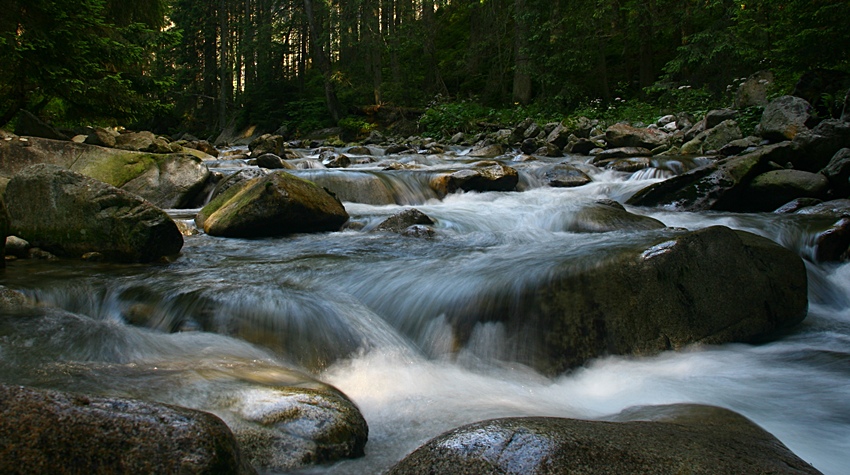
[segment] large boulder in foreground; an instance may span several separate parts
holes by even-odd
[[[137,152],[64,141],[29,138],[25,141],[16,140],[0,142],[0,177],[10,177],[32,165],[42,163],[58,165],[139,195],[161,208],[179,208],[188,205],[202,189],[211,174],[201,159],[189,153],[161,154]]]
[[[255,473],[251,467],[243,462],[234,436],[225,424],[212,414],[183,408],[128,399],[90,397],[17,386],[0,385],[0,473],[73,473],[106,474],[173,473],[198,474],[246,474]]]
[[[176,225],[166,213],[137,196],[91,178],[55,165],[39,164],[23,170],[11,179],[6,190],[6,203],[10,218],[10,232],[55,255],[67,257],[79,257],[90,252],[98,252],[108,259],[126,262],[147,262],[178,253],[183,246],[183,238]]]
[[[297,233],[336,231],[350,218],[341,203],[335,196],[311,182],[282,171],[273,173],[233,186],[213,200],[201,210],[196,219],[196,224],[210,235],[229,237],[255,237],[278,236]]]
[[[625,411],[614,418],[616,422],[537,417],[495,419],[466,425],[436,437],[409,455],[390,470],[389,475],[407,475],[445,473],[458,473],[483,475],[522,474],[532,475],[577,473],[591,475],[627,474],[666,475],[679,474],[704,475],[727,474],[817,474],[821,473],[798,457],[773,436],[746,418],[730,410],[709,406],[683,404],[666,406],[651,406]]]

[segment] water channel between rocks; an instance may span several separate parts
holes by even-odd
[[[0,325],[0,376],[4,381],[143,398],[201,408],[244,388],[285,383],[288,367],[307,371],[344,392],[358,405],[370,426],[365,458],[303,469],[299,473],[344,474],[379,473],[424,442],[448,429],[487,418],[526,415],[599,418],[635,405],[693,402],[725,406],[752,419],[825,474],[846,474],[850,456],[850,264],[808,265],[810,313],[803,324],[774,343],[704,346],[642,358],[605,357],[558,377],[546,377],[519,363],[533,357],[520,339],[492,317],[493,302],[561,272],[592,266],[620,250],[655,242],[671,230],[578,233],[569,231],[579,209],[600,198],[621,201],[666,174],[662,171],[629,174],[586,168],[594,181],[576,189],[543,187],[537,172],[559,160],[512,163],[521,172],[520,192],[457,193],[440,200],[426,185],[430,173],[466,166],[463,155],[393,157],[419,169],[383,171],[383,164],[366,163],[344,170],[299,169],[292,172],[312,180],[353,182],[350,193],[369,192],[364,204],[349,201],[339,192],[354,225],[340,232],[261,239],[218,238],[200,234],[186,237],[181,256],[171,264],[119,265],[73,262],[16,261],[8,266],[0,283],[76,314],[76,320],[43,318]],[[662,221],[668,227],[694,230],[718,224],[761,234],[806,257],[811,254],[811,222],[797,215],[698,213],[629,209]],[[414,206],[436,221],[433,239],[369,232],[384,218]],[[448,320],[464,311],[473,318],[468,335],[459,340]],[[227,174],[244,167],[244,163],[223,161],[209,165]],[[190,221],[193,210],[173,210],[174,218]],[[386,187],[375,194],[375,179]]]

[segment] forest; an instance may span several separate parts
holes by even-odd
[[[850,3],[843,0],[208,0],[3,0],[0,36],[0,127],[8,127],[23,108],[54,124],[67,127],[90,124],[150,129],[162,134],[183,131],[211,135],[227,128],[255,126],[262,130],[282,130],[295,138],[315,129],[337,125],[364,131],[379,125],[380,110],[400,111],[427,133],[459,128],[474,121],[508,122],[526,117],[561,118],[577,114],[614,114],[626,119],[672,111],[695,111],[729,105],[735,86],[756,71],[769,70],[775,75],[775,94],[790,92],[802,77],[821,81],[816,99],[827,113],[842,103],[850,69]]]

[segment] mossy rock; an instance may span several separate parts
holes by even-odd
[[[217,197],[201,210],[195,221],[209,235],[231,237],[255,237],[278,236],[297,233],[336,231],[350,218],[341,203],[335,196],[311,182],[284,172],[276,172],[265,176],[244,182],[232,187]]]

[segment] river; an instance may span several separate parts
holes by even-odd
[[[0,323],[0,381],[104,394],[136,397],[205,409],[236,389],[250,372],[251,387],[286,383],[291,369],[307,372],[345,392],[363,412],[370,430],[365,458],[303,469],[298,473],[333,474],[379,473],[430,438],[459,425],[488,418],[527,415],[598,419],[635,405],[693,402],[723,406],[745,415],[779,438],[796,454],[826,474],[843,474],[850,465],[850,264],[813,264],[809,259],[809,314],[804,323],[777,341],[759,345],[700,346],[650,357],[604,357],[557,377],[546,377],[521,364],[530,350],[500,325],[483,317],[462,345],[455,339],[445,314],[460,307],[485,316],[493,294],[510,295],[547,277],[556,264],[590,265],[619,247],[639,245],[663,231],[588,233],[568,232],[577,210],[597,199],[624,199],[671,172],[657,169],[630,174],[585,167],[595,181],[577,189],[544,187],[536,171],[563,158],[507,163],[521,170],[520,192],[457,193],[440,200],[423,184],[435,170],[462,168],[469,164],[462,150],[446,155],[409,155],[393,157],[418,169],[383,172],[383,164],[364,163],[345,170],[318,170],[311,152],[302,150],[304,169],[294,173],[316,180],[381,179],[395,203],[344,203],[355,225],[341,232],[260,239],[217,238],[201,234],[187,236],[181,256],[169,264],[125,265],[71,261],[10,261],[0,283],[64,311],[45,309],[33,318],[11,318]],[[672,212],[665,210],[629,209],[674,227],[696,229],[719,224],[764,235],[810,259],[812,235],[820,223],[795,215]],[[433,239],[369,232],[384,218],[414,206],[435,220]],[[209,165],[227,174],[245,167],[241,162],[223,160]],[[174,218],[189,223],[195,210],[169,210]]]

